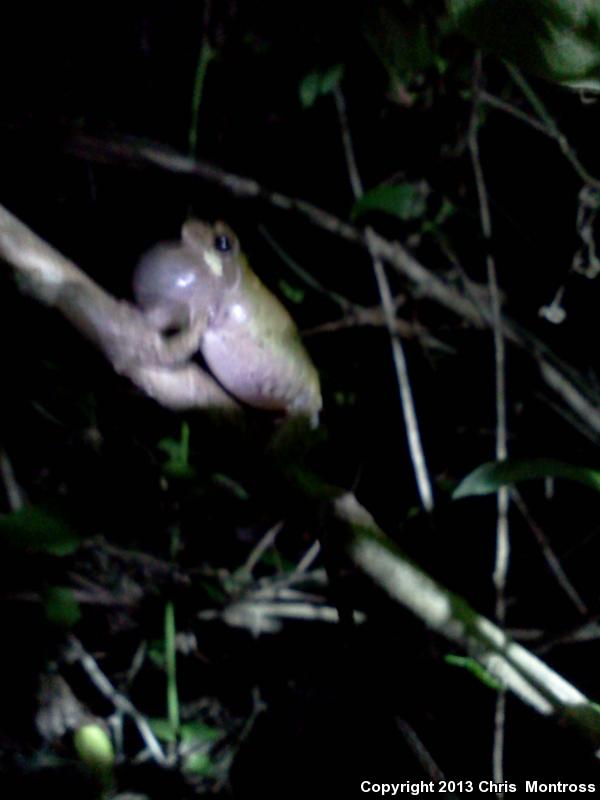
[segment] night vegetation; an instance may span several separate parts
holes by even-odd
[[[458,0],[425,3],[385,0],[360,3],[207,1],[143,11],[131,7],[23,12],[3,24],[0,204],[1,310],[3,368],[0,449],[0,597],[2,646],[0,796],[56,791],[59,797],[146,798],[216,796],[362,796],[361,783],[417,781],[569,782],[599,785],[600,720],[598,563],[600,559],[600,376],[597,352],[600,265],[595,239],[600,201],[600,13],[595,2]],[[323,403],[319,428],[257,408],[172,410],[160,404],[79,324],[68,304],[49,296],[53,246],[112,296],[131,300],[131,275],[140,255],[159,240],[175,240],[188,217],[231,224],[253,269],[291,313],[321,380]]]

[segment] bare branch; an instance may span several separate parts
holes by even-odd
[[[520,645],[512,641],[504,631],[471,608],[465,600],[439,584],[404,555],[376,524],[373,518],[351,493],[339,497],[334,505],[340,541],[352,561],[393,599],[403,605],[439,634],[459,644],[509,690],[541,714],[554,717],[573,726],[584,734],[596,749],[600,746],[600,708],[542,661]]]
[[[372,244],[374,232],[369,226],[366,231],[368,247],[380,298],[384,319],[389,335],[409,450],[416,482],[422,506],[428,513],[434,508],[433,493],[421,438],[408,367],[401,339],[395,334],[396,308],[382,260],[374,251]],[[356,161],[346,110],[345,100],[341,90],[337,86],[333,93],[340,122],[345,158],[355,201],[363,195],[362,182]]]
[[[193,326],[167,339],[148,324],[143,315],[134,305],[115,299],[93,281],[74,264],[49,245],[0,205],[0,256],[13,267],[25,289],[39,301],[58,310],[107,357],[116,372],[127,377],[147,394],[163,405],[176,410],[207,407],[234,408],[238,406],[205,371],[189,360],[197,348],[198,336]]]
[[[108,141],[91,137],[79,136],[69,144],[70,151],[78,156],[106,163],[126,163],[131,166],[152,165],[162,170],[195,176],[239,197],[260,199],[279,209],[296,212],[321,229],[365,248],[370,247],[373,255],[384,260],[411,282],[413,295],[432,300],[455,314],[466,322],[477,327],[492,326],[493,317],[486,291],[473,291],[474,285],[466,286],[464,292],[425,267],[398,242],[388,240],[375,232],[371,234],[368,243],[366,233],[323,210],[305,201],[267,190],[257,181],[231,173],[208,162],[191,159],[165,147],[135,140]],[[594,439],[600,440],[600,396],[584,377],[570,375],[546,346],[529,333],[505,317],[502,326],[504,337],[534,359],[545,382],[579,418]]]

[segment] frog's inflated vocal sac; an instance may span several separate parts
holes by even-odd
[[[153,326],[163,331],[194,329],[198,331],[198,349],[215,377],[235,398],[255,407],[285,412],[306,414],[315,420],[322,405],[318,374],[299,338],[295,324],[284,307],[251,270],[231,229],[223,223],[210,224],[194,219],[183,224],[181,241],[159,244],[143,256],[135,271],[133,284],[135,299]]]

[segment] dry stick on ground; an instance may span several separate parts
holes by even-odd
[[[131,166],[151,165],[170,172],[195,176],[215,185],[238,197],[259,199],[278,209],[298,213],[317,227],[343,239],[369,249],[375,257],[381,258],[411,282],[413,295],[432,300],[474,326],[492,326],[493,316],[485,291],[471,291],[471,287],[465,286],[464,292],[426,268],[398,242],[390,241],[374,232],[368,238],[365,232],[306,201],[268,190],[255,180],[234,174],[207,162],[191,159],[165,147],[133,140],[108,141],[90,137],[79,136],[69,144],[69,151],[81,157],[107,163],[126,163]],[[597,391],[585,378],[575,374],[557,359],[541,341],[505,317],[502,323],[504,337],[534,359],[545,382],[580,419],[593,438],[600,441],[600,398]]]
[[[141,737],[153,759],[159,764],[165,766],[168,761],[146,718],[140,713],[126,696],[117,691],[100,668],[95,660],[85,649],[81,643],[76,637],[71,635],[66,650],[66,659],[78,661],[86,673],[101,694],[112,703],[115,708],[130,717],[135,724]]]
[[[373,236],[373,229],[367,228],[367,241],[384,316],[390,339],[410,455],[422,506],[428,513],[433,510],[433,495],[419,429],[418,421],[404,349],[400,339],[395,333],[396,309],[389,284],[381,258],[375,255],[370,243]],[[353,144],[348,121],[344,96],[340,88],[336,87],[334,91],[334,98],[339,118],[346,162],[354,199],[358,200],[363,195],[363,187],[355,157]]]
[[[480,107],[479,88],[482,81],[481,54],[475,56],[474,73],[474,95],[468,134],[468,141],[479,204],[481,228],[487,246],[486,259],[487,280],[490,292],[491,303],[495,369],[496,439],[496,461],[506,460],[508,454],[507,441],[505,351],[505,343],[502,328],[501,302],[494,257],[491,252],[492,228],[488,197],[480,156],[478,132]],[[506,617],[506,586],[510,555],[510,544],[508,518],[509,502],[509,488],[501,485],[497,493],[496,551],[493,577],[496,593],[496,620],[500,626],[504,626]],[[505,694],[502,690],[497,697],[494,724],[493,767],[493,779],[496,784],[504,781],[504,755],[506,700]]]

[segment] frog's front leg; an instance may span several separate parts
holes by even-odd
[[[200,350],[200,346],[207,326],[207,318],[204,316],[198,316],[185,327],[173,334],[169,335],[161,334],[164,342],[164,349],[161,353],[162,362],[161,366],[173,366],[180,365],[188,361]],[[149,323],[153,324],[151,318]]]
[[[206,323],[199,317],[183,330],[171,336],[167,336],[151,324],[141,310],[127,302],[117,300],[90,281],[67,282],[60,290],[53,304],[90,340],[103,352],[118,372],[125,373],[134,366],[171,367],[188,362],[198,349]]]
[[[189,359],[197,350],[206,322],[199,317],[183,330],[168,338],[149,323],[145,314],[136,307],[124,301],[118,301],[90,282],[83,281],[64,284],[54,301],[54,305],[90,340],[102,351],[117,372],[133,381],[139,388],[164,406],[176,410],[207,408],[233,409],[239,406],[206,371]]]

